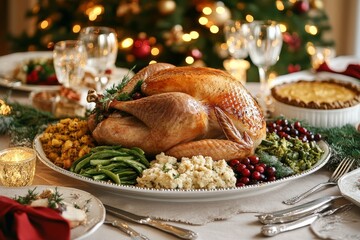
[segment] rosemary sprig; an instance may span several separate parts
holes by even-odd
[[[52,194],[51,195],[48,199],[48,205],[50,208],[57,209],[63,205],[63,203],[62,203],[64,199],[62,198],[62,194],[59,193],[57,188],[55,188],[55,192]]]
[[[29,189],[27,194],[24,196],[16,196],[15,195],[14,200],[23,205],[27,205],[31,203],[34,199],[35,200],[38,195],[39,194],[35,193],[36,187],[35,188],[31,190]]]

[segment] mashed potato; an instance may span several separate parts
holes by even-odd
[[[225,160],[213,161],[211,157],[197,156],[191,158],[182,158],[181,162],[177,162],[176,158],[161,153],[156,156],[156,160],[152,161],[150,168],[143,171],[142,176],[137,178],[138,186],[140,187],[162,189],[209,189],[222,188],[235,187],[236,178],[232,169],[228,165]]]

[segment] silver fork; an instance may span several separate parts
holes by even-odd
[[[301,194],[284,201],[283,202],[283,203],[288,205],[292,205],[298,202],[307,197],[313,193],[326,186],[332,185],[333,186],[337,185],[337,182],[341,176],[342,176],[348,172],[353,164],[354,160],[349,158],[344,158],[340,163],[331,176],[327,182],[321,183],[315,186],[309,190]]]

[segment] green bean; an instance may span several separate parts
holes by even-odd
[[[133,150],[137,152],[142,155],[146,154],[145,153],[141,148],[136,147],[132,147],[131,150]]]
[[[110,159],[111,161],[115,161],[130,160],[135,160],[133,156],[117,156]]]
[[[102,180],[107,178],[107,175],[105,174],[97,174],[99,175],[94,175],[91,177],[95,180]]]
[[[101,165],[103,166],[111,164],[113,162],[109,159],[91,159],[90,161],[90,165],[94,166],[95,165]]]
[[[122,169],[125,167],[126,167],[128,166],[124,163],[120,162],[114,162],[116,163],[112,163],[108,165],[99,165],[96,167],[102,167],[100,168],[109,170],[114,171],[119,168]]]
[[[104,169],[99,169],[99,172],[102,173],[103,173],[117,184],[121,184],[121,182],[119,176],[108,170]]]
[[[88,157],[91,156],[91,153],[88,153],[83,156],[79,158],[75,161],[73,162],[70,168],[70,171],[73,172],[75,168],[75,167],[79,162]]]
[[[91,149],[91,153],[92,151],[93,153],[105,150],[117,150],[122,148],[122,146],[118,145],[114,145],[112,146],[98,146]]]
[[[143,164],[133,160],[123,160],[127,165],[128,163],[128,166],[133,168],[138,174],[141,174],[144,169],[146,169],[146,165],[145,167]]]
[[[135,185],[136,184],[136,180],[130,181],[132,180],[129,180],[121,182],[122,185]]]
[[[138,150],[133,149],[128,152],[133,155],[138,157],[141,163],[145,165],[147,167],[151,166],[150,165],[149,161],[144,157],[144,155],[139,153]]]

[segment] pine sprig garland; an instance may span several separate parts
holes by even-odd
[[[41,133],[45,129],[47,125],[54,122],[59,120],[50,113],[43,111],[38,110],[30,106],[19,104],[21,103],[7,103],[11,108],[11,114],[7,115],[0,115],[0,134],[9,134],[11,140],[10,144],[14,146],[31,146],[32,142],[37,134]]]
[[[325,141],[329,144],[332,151],[332,156],[329,161],[328,165],[331,170],[334,170],[342,159],[346,157],[350,157],[356,159],[352,168],[356,168],[360,167],[360,133],[352,124],[348,124],[341,127],[326,128],[314,127],[309,127],[310,130],[314,132],[320,133]]]

